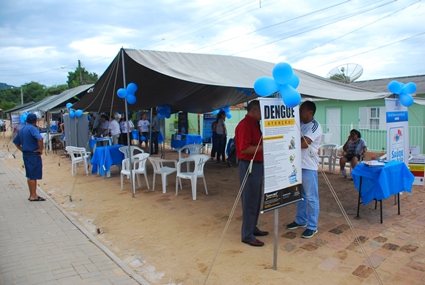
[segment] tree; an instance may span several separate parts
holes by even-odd
[[[98,76],[96,73],[92,73],[88,72],[85,68],[80,65],[74,70],[76,71],[72,72],[68,72],[67,81],[68,88],[74,88],[81,85],[94,83],[98,80]]]
[[[344,83],[349,83],[350,81],[350,77],[344,74],[335,74],[331,76],[330,79],[336,81]]]
[[[55,85],[47,88],[46,92],[46,96],[56,95],[60,94],[68,89],[68,85],[66,84],[63,84],[59,85]]]

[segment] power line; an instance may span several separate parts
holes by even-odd
[[[403,10],[407,9],[407,8],[420,2],[422,1],[420,0],[419,1],[412,3],[407,6],[402,8],[379,19],[360,27],[360,28],[355,29],[350,32],[346,33],[339,37],[333,39],[317,46],[313,48],[307,50],[290,57],[287,57],[286,60],[293,59],[291,58],[297,57],[303,54],[307,53],[320,47],[324,46],[328,44],[344,37],[348,35],[358,31],[362,29],[378,22],[395,14],[398,13]]]
[[[245,6],[247,6],[246,9],[250,8],[251,6],[256,5],[250,1],[250,3],[239,6],[235,4],[230,5],[223,9],[217,11],[212,14],[214,16],[206,17],[202,16],[198,18],[203,20],[199,22],[190,22],[189,26],[185,27],[181,29],[176,32],[172,32],[170,38],[163,38],[159,40],[154,40],[144,43],[150,45],[157,42],[159,43],[165,40],[177,40],[203,30],[207,28],[217,24],[233,18],[239,16],[249,13],[254,10],[256,10],[259,8],[252,9],[248,11],[244,12],[243,10]],[[225,17],[230,13],[234,13],[239,10],[242,10],[238,15],[235,15],[230,18],[220,21],[214,23],[214,21],[219,20]],[[281,0],[278,0],[273,2],[266,5],[265,6],[271,5]],[[207,26],[203,26],[204,24],[208,24]],[[217,16],[214,14],[220,14]],[[197,28],[195,30],[192,28]],[[235,8],[232,7],[236,6]]]
[[[337,59],[333,61],[329,62],[325,64],[319,65],[312,68],[310,69],[315,69],[315,68],[327,65],[327,64],[336,62],[341,60],[346,59],[360,55],[373,51],[389,46],[404,41],[408,40],[412,38],[420,36],[425,34],[425,32],[423,32],[400,40],[384,45],[359,53],[342,58]]]
[[[316,13],[321,12],[328,9],[344,4],[350,1],[351,0],[347,0],[347,1],[342,2],[331,6],[308,13],[294,18],[287,20],[271,25],[258,29],[240,36],[235,37],[231,38],[218,42],[205,46],[199,48],[192,51],[192,52],[204,49],[205,48],[213,46],[232,40],[248,35],[252,34],[256,32],[280,25],[291,21],[299,19],[303,17],[309,16]]]
[[[388,2],[369,9],[357,12],[351,13],[346,16],[342,16],[342,17],[330,22],[317,26],[311,28],[291,35],[286,36],[282,38],[279,38],[270,42],[265,43],[248,49],[231,54],[229,55],[234,55],[238,54],[255,49],[281,41],[285,39],[291,38],[295,36],[296,36],[321,28],[347,19],[373,10],[387,5],[397,0],[393,0],[393,1]],[[311,25],[311,23],[308,24]]]

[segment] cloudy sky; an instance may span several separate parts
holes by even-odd
[[[0,0],[0,82],[18,86],[33,81],[49,86],[67,83],[67,72],[75,70],[79,60],[88,71],[102,75],[121,47],[139,49],[229,55],[252,58],[276,63],[287,62],[294,67],[325,77],[334,68],[349,65],[350,72],[354,63],[362,66],[364,71],[359,80],[425,74],[425,0],[378,1],[364,0],[345,1],[341,0],[296,0],[133,0],[121,1],[111,0],[81,0],[67,1],[45,0]]]

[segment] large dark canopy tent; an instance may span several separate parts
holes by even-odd
[[[89,93],[73,106],[77,109],[105,112],[125,110],[124,99],[119,98],[115,92],[120,88],[124,88],[124,75],[127,84],[133,81],[139,87],[135,94],[137,99],[136,103],[127,106],[129,110],[147,109],[162,105],[169,104],[173,111],[185,111],[193,113],[203,113],[211,111],[227,106],[232,106],[258,97],[254,92],[247,97],[248,90],[253,91],[254,82],[261,76],[271,76],[275,64],[258,60],[231,56],[142,50],[128,49],[122,49],[95,85],[93,92]],[[312,97],[343,100],[362,100],[382,98],[388,96],[389,92],[378,92],[351,86],[317,76],[304,71],[293,69],[300,79],[300,84],[297,90],[305,97]]]

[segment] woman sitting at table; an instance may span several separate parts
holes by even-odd
[[[361,139],[361,135],[359,131],[355,129],[351,129],[349,137],[343,146],[343,155],[340,160],[340,172],[344,178],[347,178],[347,174],[345,168],[346,162],[350,162],[352,169],[358,164],[361,157],[367,150],[367,146],[365,140]]]

